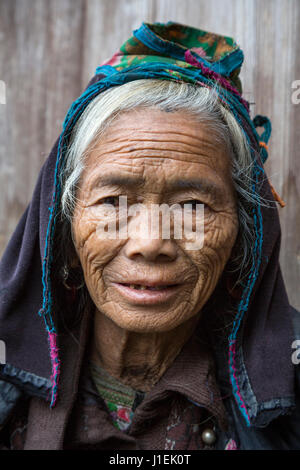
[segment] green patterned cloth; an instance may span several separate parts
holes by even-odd
[[[201,59],[201,64],[206,65],[216,72],[227,78],[230,83],[241,93],[242,89],[241,83],[239,77],[240,67],[243,61],[243,54],[233,38],[224,36],[172,22],[166,24],[156,23],[153,24],[145,23],[139,29],[134,31],[132,37],[127,40],[113,56],[111,59],[101,64],[101,67],[108,65],[113,66],[116,71],[123,71],[129,67],[158,62],[168,64],[172,64],[184,68],[199,67],[197,59]],[[175,78],[181,78],[180,73],[173,70],[171,73]]]
[[[123,431],[127,430],[131,423],[134,412],[133,407],[138,392],[132,388],[123,384],[109,374],[102,368],[93,362],[90,362],[90,372],[95,385],[99,394],[104,400],[112,418],[114,426]]]

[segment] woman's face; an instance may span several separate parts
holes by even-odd
[[[170,330],[185,322],[198,313],[212,294],[231,252],[237,236],[238,223],[235,194],[230,173],[230,159],[227,151],[203,123],[198,123],[189,115],[183,112],[166,113],[156,109],[130,111],[121,115],[109,127],[88,154],[77,194],[78,200],[73,219],[73,231],[75,247],[83,269],[86,285],[99,314],[105,315],[123,329],[139,332],[158,332]],[[184,203],[192,204],[192,225],[187,223],[186,227],[195,230],[197,220],[204,233],[203,246],[190,243],[180,218],[171,217],[170,236],[161,234],[166,218],[155,219],[155,208],[162,204],[183,208]],[[126,197],[128,216],[122,214],[114,229],[114,221],[120,212],[120,196]],[[130,205],[142,203],[143,210],[130,212]],[[175,229],[182,228],[181,236],[174,238]],[[198,202],[205,211],[197,213],[195,209]],[[127,231],[121,237],[117,229],[127,227]],[[150,228],[155,226],[155,220],[159,225],[156,234]]]

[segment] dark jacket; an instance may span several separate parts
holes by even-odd
[[[273,450],[300,449],[300,366],[295,364],[295,406],[291,407],[292,402],[286,397],[277,397],[265,402],[256,403],[254,394],[250,392],[249,400],[257,410],[257,425],[247,427],[234,399],[221,353],[217,361],[210,353],[210,349],[201,336],[195,332],[171,366],[143,401],[136,399],[133,421],[125,433],[114,426],[104,401],[99,395],[89,374],[84,354],[87,329],[83,323],[80,338],[80,349],[70,336],[65,345],[64,364],[65,370],[63,386],[66,396],[63,402],[58,403],[56,410],[50,410],[45,398],[47,386],[42,378],[34,377],[23,371],[24,388],[28,391],[21,393],[17,386],[0,381],[0,412],[2,428],[0,435],[1,448],[16,450],[27,449],[59,449],[76,450],[80,449],[115,450],[197,450],[207,449],[228,450]],[[201,438],[202,432],[206,429],[213,429],[217,438],[216,442],[210,446],[205,444]],[[295,339],[300,339],[300,313],[293,309],[295,329]]]

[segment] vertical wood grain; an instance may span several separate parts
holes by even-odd
[[[299,235],[300,227],[300,201],[299,197],[300,189],[300,152],[297,146],[297,131],[299,137],[300,117],[300,105],[293,104],[291,100],[292,92],[292,82],[300,77],[299,71],[300,65],[299,45],[300,35],[299,28],[300,4],[299,0],[292,0],[285,2],[277,0],[256,1],[256,56],[257,60],[255,70],[254,92],[256,104],[256,113],[269,116],[272,123],[272,134],[269,145],[269,158],[265,165],[267,174],[274,187],[286,203],[286,207],[279,208],[279,212],[282,230],[282,237],[280,261],[290,301],[295,306],[300,307],[300,239]]]
[[[0,105],[1,144],[0,149],[0,184],[1,188],[0,211],[0,243],[2,252],[17,222],[30,199],[41,166],[61,130],[62,121],[70,103],[79,94],[81,82],[81,52],[82,0],[53,0],[49,1],[39,0],[1,0],[0,5],[0,79],[6,83],[6,105]]]
[[[139,27],[142,22],[153,22],[153,0],[111,0],[107,1],[91,0],[85,0],[86,10],[86,14],[84,30],[84,52],[82,74],[82,85],[85,86],[89,80],[94,74],[96,67],[106,60],[110,58],[131,35],[133,30]]]

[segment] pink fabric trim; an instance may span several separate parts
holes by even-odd
[[[240,393],[238,382],[236,375],[235,362],[235,341],[230,344],[229,349],[229,371],[231,368],[232,372],[232,377],[233,377],[236,384],[236,393],[238,396],[240,400],[240,406],[244,411],[248,419],[248,423],[250,423],[250,418],[247,409]],[[232,353],[232,363],[230,363],[230,357]]]
[[[52,366],[52,373],[51,380],[52,384],[51,397],[51,402],[50,406],[52,407],[55,405],[57,397],[57,393],[58,383],[60,371],[60,362],[58,354],[57,339],[57,334],[53,332],[48,331],[48,335],[50,350],[50,354]]]
[[[246,100],[243,99],[238,91],[223,77],[205,66],[194,57],[190,50],[185,51],[185,60],[191,65],[201,69],[204,75],[208,76],[208,77],[213,79],[221,84],[224,88],[229,90],[233,93],[238,96],[242,103],[245,107],[248,112],[249,112],[249,106]]]
[[[226,445],[224,450],[238,450],[237,447],[237,445],[234,439],[230,439]]]

